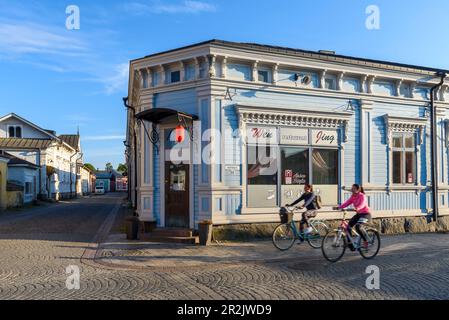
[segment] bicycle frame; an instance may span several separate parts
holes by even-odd
[[[362,239],[361,235],[357,233],[357,231],[352,229],[352,230],[356,235],[356,243],[354,243],[354,239],[352,235],[350,233],[348,229],[349,225],[350,224],[346,221],[347,211],[345,211],[347,210],[343,211],[343,218],[341,222],[338,231],[339,229],[339,236],[337,239],[339,240],[341,235],[342,235],[346,236],[350,243],[352,243],[355,249],[357,250],[361,248],[361,239]]]
[[[303,233],[299,232],[298,228],[296,227],[297,226],[293,218],[290,224],[293,230],[295,237],[296,238],[300,240],[305,240],[307,239]],[[319,231],[316,229],[314,224],[316,224],[322,222],[321,220],[315,219],[310,219],[310,227],[314,229],[315,232]],[[296,210],[298,210],[299,212],[300,209],[296,207],[292,208],[286,207],[287,210],[294,215]]]

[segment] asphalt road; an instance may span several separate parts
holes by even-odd
[[[133,270],[105,266],[94,262],[95,242],[102,239],[102,234],[112,223],[124,195],[107,195],[58,204],[24,212],[0,216],[0,299],[239,299],[312,299],[449,299],[449,235],[439,234],[398,236],[386,238],[386,249],[373,261],[366,261],[351,253],[338,264],[327,264],[321,257],[319,251],[304,249],[297,259],[279,259],[267,261],[236,260],[222,265],[220,261],[190,268],[186,266],[170,270],[154,268],[137,268]],[[379,290],[366,288],[367,268],[374,264],[380,272]],[[79,290],[74,284],[73,277],[79,269]]]

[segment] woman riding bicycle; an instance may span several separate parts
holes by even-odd
[[[302,219],[300,223],[300,232],[306,234],[313,232],[313,230],[310,226],[309,219],[316,217],[318,209],[315,202],[316,196],[313,191],[313,186],[310,184],[306,184],[304,187],[304,192],[301,197],[291,204],[288,204],[285,206],[290,207],[294,206],[302,201],[304,201],[303,205],[298,208],[303,210],[304,206],[307,210],[302,213]],[[304,230],[305,225],[308,227]]]
[[[347,201],[338,207],[338,209],[344,209],[352,205],[356,211],[356,215],[349,221],[348,226],[348,232],[351,234],[352,229],[355,225],[357,233],[361,236],[364,241],[363,245],[366,246],[368,245],[366,236],[363,230],[360,228],[361,224],[366,224],[372,220],[371,213],[365,193],[363,187],[357,184],[354,184],[351,189],[352,195]]]

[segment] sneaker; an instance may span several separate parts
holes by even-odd
[[[368,250],[369,246],[369,245],[368,241],[363,241],[362,247],[363,249]]]
[[[356,250],[353,244],[351,243],[349,243],[348,246],[349,249],[354,252],[355,250],[356,252]]]

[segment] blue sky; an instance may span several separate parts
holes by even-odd
[[[356,0],[289,1],[247,0],[201,0],[197,1],[117,0],[46,0],[34,1],[0,0],[0,114],[14,112],[45,128],[53,129],[60,133],[75,133],[79,125],[86,160],[101,168],[109,161],[115,165],[124,161],[123,144],[126,120],[121,98],[127,95],[128,60],[152,53],[214,38],[233,41],[253,42],[313,50],[327,49],[342,54],[449,69],[449,20],[447,16],[449,5],[447,0],[372,1]],[[82,29],[68,31],[65,26],[67,6],[74,4],[80,8]],[[367,6],[374,4],[380,8],[380,30],[368,30],[365,26]]]

